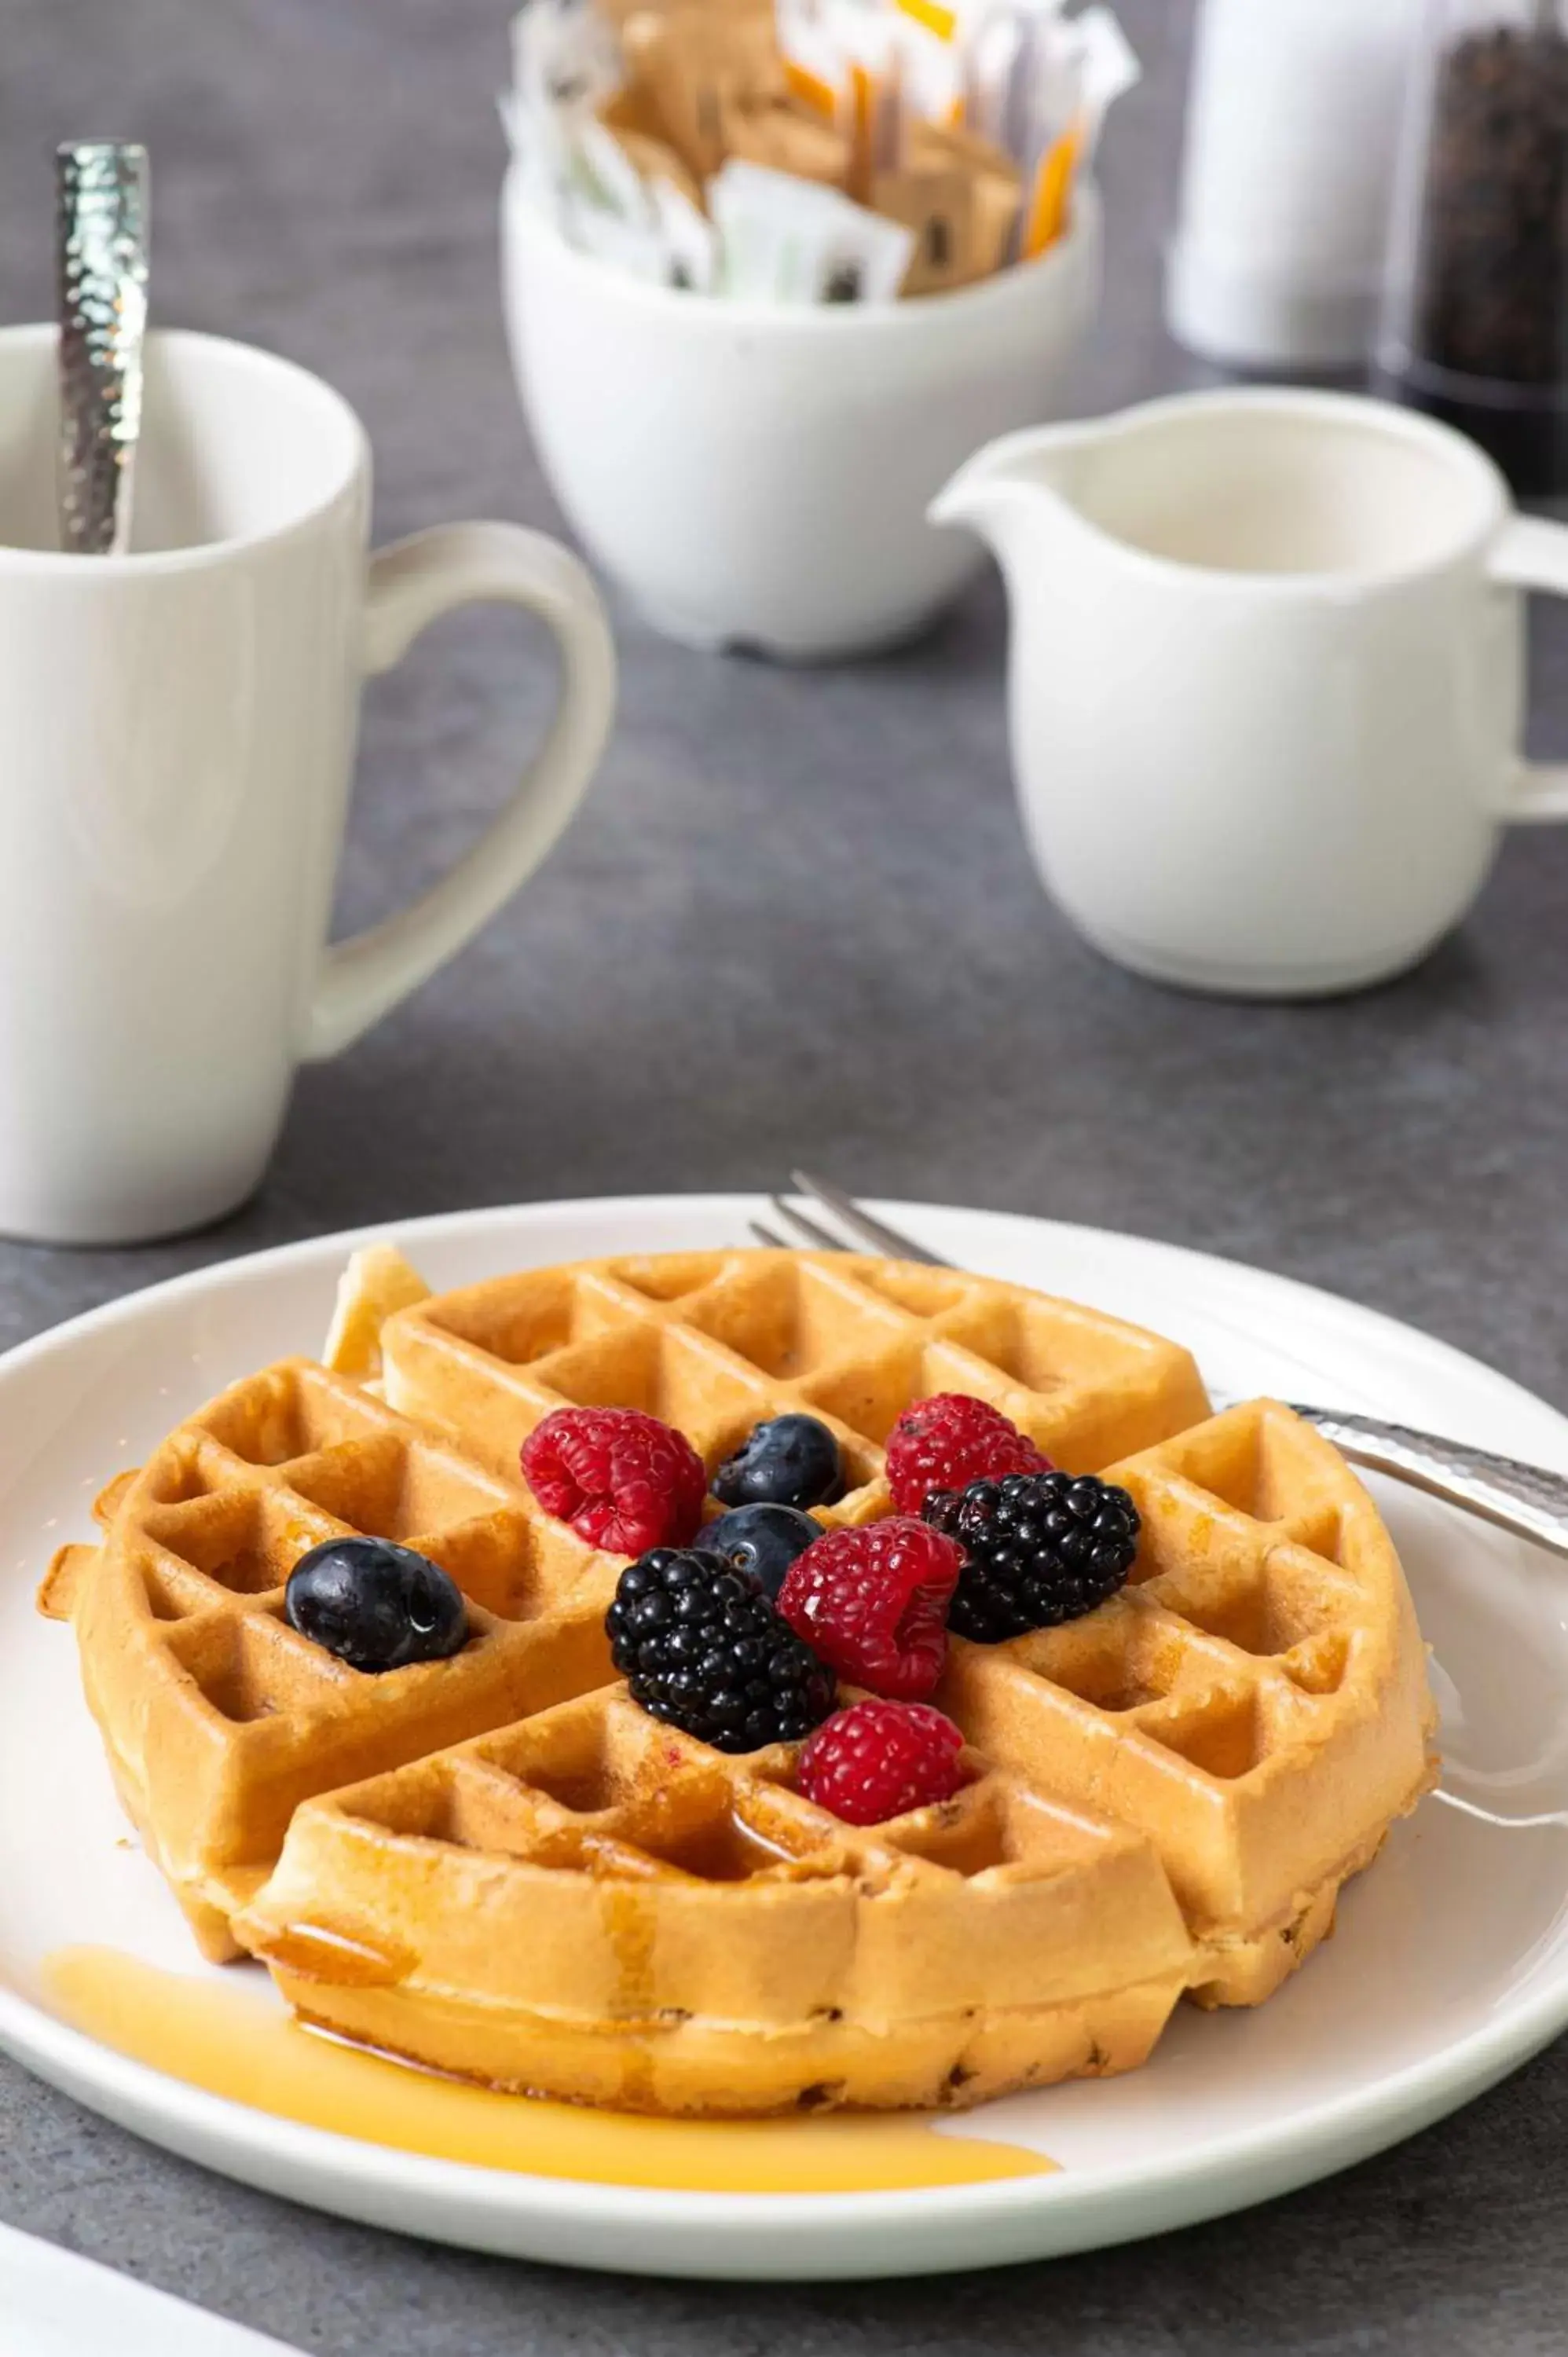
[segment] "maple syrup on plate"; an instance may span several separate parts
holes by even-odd
[[[927,2189],[1050,2172],[1056,2164],[1028,2148],[940,2131],[932,2120],[914,2115],[833,2114],[746,2122],[647,2118],[495,2092],[412,2067],[308,2031],[280,2009],[253,1967],[231,1966],[221,1982],[173,1973],[112,1948],[80,1946],[59,1951],[44,1966],[44,1988],[57,2014],[104,2045],[191,2085],[267,2114],[395,2149],[484,2168],[607,2185],[745,2193],[815,2193]]]

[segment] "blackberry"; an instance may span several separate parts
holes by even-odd
[[[965,1490],[936,1491],[925,1501],[924,1518],[962,1545],[966,1557],[949,1611],[949,1628],[973,1641],[992,1643],[1083,1616],[1123,1586],[1136,1555],[1142,1521],[1129,1493],[1090,1476],[1052,1471],[972,1481]]]
[[[628,1678],[631,1696],[653,1717],[726,1752],[745,1752],[804,1737],[832,1710],[835,1697],[834,1675],[751,1582],[699,1550],[661,1547],[650,1550],[622,1573],[606,1622],[616,1668]]]

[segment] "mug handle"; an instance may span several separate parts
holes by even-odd
[[[1508,521],[1488,555],[1487,567],[1490,577],[1501,585],[1568,596],[1568,527],[1547,520],[1516,514]],[[1506,823],[1541,823],[1568,819],[1568,763],[1533,763],[1520,755],[1494,816]]]
[[[456,607],[487,600],[518,605],[542,618],[561,650],[562,673],[556,713],[543,746],[521,780],[509,803],[478,844],[435,885],[408,909],[326,950],[307,1021],[302,1058],[314,1062],[338,1054],[453,956],[513,895],[553,846],[585,792],[608,736],[616,703],[616,655],[607,619],[587,569],[564,547],[542,534],[504,522],[468,522],[431,528],[387,546],[370,559],[362,653],[367,676],[390,670],[429,623]]]

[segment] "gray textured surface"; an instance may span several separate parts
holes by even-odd
[[[1208,1247],[1328,1285],[1440,1332],[1568,1405],[1563,1060],[1568,1033],[1568,841],[1545,833],[1509,845],[1476,917],[1418,975],[1371,996],[1304,1010],[1229,1007],[1160,995],[1096,962],[1038,897],[1010,804],[1003,735],[999,597],[988,585],[931,641],[897,659],[812,677],[683,654],[623,618],[620,732],[594,800],[540,882],[457,965],[341,1062],[306,1077],[264,1195],[222,1231],[156,1253],[86,1255],[0,1248],[0,1344],[173,1269],[345,1223],[516,1198],[771,1183],[798,1157],[866,1190],[1051,1212]],[[1460,2117],[1343,2179],[1245,2217],[1145,2246],[980,2280],[791,2292],[616,2283],[467,2258],[317,2219],[178,2164],[0,2067],[0,2214],[331,2357],[623,2350],[748,2357],[773,2351],[1205,2352],[1562,2349],[1568,2053],[1559,2048]],[[503,69],[506,0],[5,0],[0,51],[0,317],[38,317],[48,304],[49,148],[59,136],[139,136],[153,151],[157,315],[269,343],[329,375],[360,408],[377,447],[381,535],[463,512],[553,521],[512,402],[495,296],[494,210],[500,154],[490,94]],[[440,631],[372,701],[342,910],[357,921],[434,875],[492,804],[546,684],[540,651],[504,623],[473,619]],[[1104,407],[1200,374],[1170,350],[1158,322],[1158,246],[1170,213],[1188,0],[1122,0],[1150,70],[1108,141],[1111,290],[1085,405]],[[1545,749],[1568,740],[1568,629],[1538,624],[1536,730]]]

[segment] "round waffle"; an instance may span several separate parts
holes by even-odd
[[[1212,1416],[1187,1354],[1119,1321],[987,1279],[850,1255],[739,1252],[595,1263],[522,1274],[405,1307],[340,1354],[387,1392],[300,1361],[246,1380],[189,1421],[103,1500],[104,1544],[59,1558],[44,1602],[76,1620],[86,1689],[126,1804],[210,1954],[259,1953],[302,2016],[350,2037],[487,2083],[662,2112],[757,2112],[807,2105],[948,2105],[1143,2061],[1184,1988],[1208,2004],[1262,1998],[1331,1927],[1337,1890],[1432,1780],[1423,1653],[1398,1561],[1368,1496],[1326,1441],[1271,1402]],[[853,1486],[821,1519],[858,1523],[889,1512],[881,1445],[905,1405],[937,1390],[990,1398],[1068,1469],[1105,1472],[1134,1492],[1145,1526],[1133,1586],[1084,1620],[987,1649],[955,1641],[939,1702],[965,1729],[971,1781],[954,1801],[864,1831],[845,1826],[793,1791],[790,1747],[730,1759],[654,1723],[612,1684],[602,1620],[619,1566],[544,1516],[517,1475],[521,1439],[563,1403],[631,1405],[684,1430],[712,1469],[761,1417],[804,1407],[837,1432]],[[349,1531],[395,1538],[445,1565],[469,1600],[470,1642],[453,1659],[370,1678],[319,1651],[284,1621],[282,1582],[306,1548]]]

